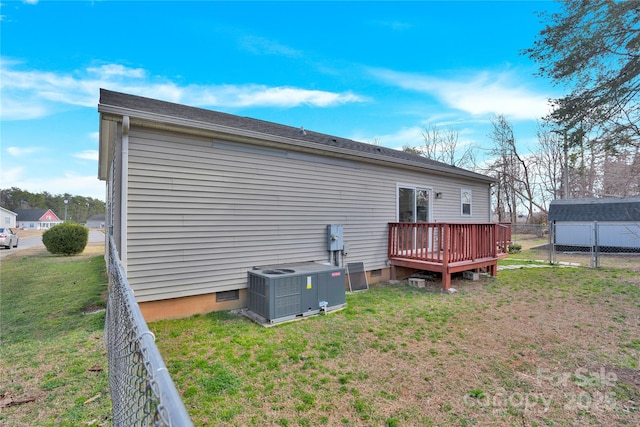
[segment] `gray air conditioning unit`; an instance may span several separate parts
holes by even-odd
[[[345,270],[336,266],[314,263],[305,263],[266,267],[261,269],[255,269],[248,272],[248,310],[266,322],[273,323],[290,320],[300,317],[316,314],[322,311],[328,312],[346,306],[345,295],[346,291]]]

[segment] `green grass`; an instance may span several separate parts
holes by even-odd
[[[405,284],[373,286],[369,291],[347,295],[347,309],[269,328],[265,328],[232,313],[214,313],[187,319],[155,322],[149,326],[156,334],[159,347],[196,425],[285,425],[290,426],[331,425],[523,425],[572,425],[577,419],[581,425],[639,424],[638,410],[625,411],[621,404],[613,411],[583,411],[571,396],[595,400],[605,392],[638,399],[640,390],[621,380],[605,390],[582,389],[572,381],[562,388],[537,372],[557,372],[573,376],[579,366],[597,373],[602,365],[609,369],[634,369],[633,358],[640,358],[638,309],[640,305],[639,274],[625,270],[597,270],[551,267],[500,272],[499,278],[476,282],[462,281],[453,285],[460,291],[452,296],[409,287]],[[538,410],[528,411],[518,403],[526,396]],[[547,411],[542,406],[551,400]]]
[[[102,339],[104,324],[104,296],[106,289],[105,264],[102,256],[89,255],[66,257],[39,254],[28,256],[16,254],[2,260],[0,298],[0,388],[0,395],[10,395],[15,399],[36,398],[35,402],[4,408],[0,413],[0,425],[63,425],[72,426],[95,422],[101,423],[111,418],[106,355]],[[101,372],[88,371],[95,366],[103,367]]]
[[[235,313],[221,312],[150,324],[160,351],[196,426],[296,426],[577,425],[640,425],[639,407],[640,389],[634,381],[640,358],[640,274],[626,269],[604,270],[550,267],[500,271],[498,278],[453,282],[458,292],[451,295],[410,287],[404,283],[372,285],[370,290],[347,295],[346,309],[265,328]],[[111,418],[103,334],[104,313],[82,314],[101,306],[106,288],[103,256],[60,257],[43,255],[22,257],[12,256],[2,261],[0,299],[0,393],[20,398],[35,396],[37,401],[1,410],[0,425],[108,425]],[[105,368],[101,373],[88,371],[95,364]],[[609,383],[603,383],[600,372],[606,373]],[[607,408],[607,398],[617,404]]]

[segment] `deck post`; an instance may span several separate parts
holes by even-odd
[[[443,225],[443,255],[442,278],[443,290],[448,290],[450,286],[451,279],[448,265],[449,261],[449,254],[451,243],[451,237],[449,234],[450,230],[448,222]]]
[[[478,244],[479,244],[478,233],[481,227],[476,224],[471,224],[471,236],[472,242],[471,251],[472,249],[471,257],[474,262],[477,258]]]
[[[445,291],[448,291],[450,287],[451,281],[451,274],[447,271],[443,271],[442,276],[442,282],[443,288],[441,288]]]

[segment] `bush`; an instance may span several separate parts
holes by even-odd
[[[518,253],[521,251],[522,247],[520,244],[510,244],[508,247],[508,253],[512,254],[514,253]]]
[[[87,245],[88,239],[89,229],[78,224],[70,223],[62,223],[50,228],[43,233],[42,240],[47,250],[52,254],[60,254],[66,256],[76,255],[82,252]]]

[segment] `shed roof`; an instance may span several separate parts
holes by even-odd
[[[640,196],[632,197],[610,198],[561,199],[555,200],[550,203],[548,216],[550,221],[640,221]]]
[[[107,131],[105,121],[118,120],[118,116],[127,116],[151,122],[157,122],[175,126],[196,128],[224,134],[237,135],[258,140],[272,140],[295,147],[338,153],[354,158],[362,158],[424,169],[439,173],[461,176],[490,183],[495,182],[493,178],[461,168],[402,151],[303,129],[255,119],[143,97],[101,89],[98,109],[102,116],[101,135],[100,147],[99,178],[106,179],[106,166],[108,162],[106,158],[110,153],[108,141],[103,139],[114,136]]]

